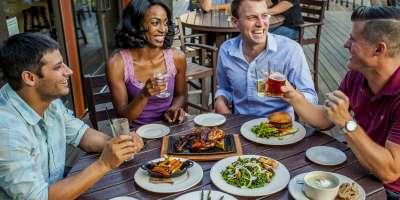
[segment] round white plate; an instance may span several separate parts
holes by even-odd
[[[343,163],[347,158],[346,154],[340,150],[336,148],[327,146],[317,146],[309,148],[306,152],[306,157],[313,162],[322,165],[337,165]]]
[[[203,198],[201,198],[201,195],[202,191],[196,191],[185,194],[178,197],[174,200],[202,200],[207,199],[208,194],[209,190],[204,190],[203,193]],[[224,200],[236,200],[238,199],[226,193],[221,192],[219,191],[211,190],[210,197],[211,195],[211,200],[218,200],[223,197]]]
[[[225,116],[215,113],[205,113],[207,114],[203,114],[197,115],[194,119],[194,123],[201,126],[212,127],[218,126],[224,124],[226,120]]]
[[[303,173],[301,174],[300,174],[291,179],[288,187],[289,191],[289,192],[294,199],[299,200],[308,200],[310,199],[306,197],[303,192],[303,184],[304,176],[308,173]],[[341,184],[346,182],[350,183],[355,182],[358,188],[359,194],[359,198],[356,200],[365,200],[366,196],[364,189],[357,183],[351,179],[343,175],[335,173],[329,172],[330,173],[334,175],[339,179],[340,183]]]
[[[161,124],[146,124],[148,125],[144,125],[138,128],[136,132],[140,137],[147,139],[153,139],[160,138],[168,134],[170,131],[169,127],[166,126]]]
[[[244,137],[249,140],[257,143],[269,145],[285,145],[295,143],[301,140],[305,137],[306,133],[306,131],[304,127],[299,123],[295,121],[293,121],[293,128],[297,129],[297,132],[296,132],[292,134],[281,137],[277,137],[263,138],[256,136],[251,130],[254,126],[258,125],[262,122],[266,122],[268,118],[257,118],[259,119],[255,119],[248,121],[242,125],[240,131],[243,136]]]
[[[108,200],[137,200],[137,199],[132,197],[126,196],[119,196],[121,197],[116,197]]]
[[[157,193],[170,193],[179,192],[190,188],[198,183],[202,180],[203,175],[203,171],[201,167],[197,162],[193,162],[193,166],[186,171],[188,172],[178,177],[172,178],[174,184],[166,183],[153,183],[149,181],[150,179],[148,172],[140,168],[136,172],[134,176],[135,182],[142,188],[149,191]],[[160,158],[150,161],[155,162],[162,160],[164,158]],[[178,158],[183,161],[188,160],[183,158]]]
[[[229,184],[222,178],[221,172],[229,165],[238,159],[239,157],[244,158],[257,158],[263,156],[253,155],[245,155],[241,156],[234,156],[223,159],[216,163],[212,168],[210,174],[211,179],[214,184],[220,189],[231,194],[241,196],[260,196],[269,195],[280,191],[286,187],[290,179],[290,175],[288,170],[282,163],[278,162],[279,164],[275,171],[275,175],[270,183],[268,183],[263,187],[251,189],[245,188],[239,188],[235,186]]]

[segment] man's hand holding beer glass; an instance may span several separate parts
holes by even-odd
[[[294,106],[295,103],[301,101],[303,98],[305,101],[303,94],[295,89],[290,83],[291,82],[286,81],[285,83],[281,88],[282,94],[283,92],[282,99],[283,99],[293,106]]]

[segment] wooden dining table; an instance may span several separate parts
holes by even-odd
[[[193,31],[196,32],[211,33],[215,33],[216,37],[215,38],[215,43],[217,47],[221,47],[220,46],[224,40],[225,36],[232,33],[237,33],[240,31],[235,27],[234,27],[230,19],[231,15],[227,12],[214,10],[210,12],[196,11],[191,11],[180,16],[180,20],[182,24],[183,28],[189,28]],[[270,28],[273,28],[282,25],[284,21],[284,15],[276,15],[275,16],[271,16],[270,21]]]
[[[281,146],[270,146],[258,144],[250,141],[240,135],[240,139],[243,151],[243,154],[268,156],[281,162],[289,170],[291,178],[301,173],[319,170],[334,172],[348,177],[352,179],[362,186],[366,193],[366,199],[370,200],[374,199],[379,200],[387,199],[382,183],[361,166],[348,146],[325,134],[306,127],[307,132],[305,138],[298,142],[293,144]],[[193,191],[197,191],[205,189],[219,190],[212,182],[210,178],[210,170],[217,161],[198,162],[203,170],[204,174],[201,182],[187,190],[181,192],[166,194],[152,193],[141,188],[134,182],[134,174],[142,164],[160,157],[161,139],[154,139],[145,141],[145,145],[142,151],[134,156],[134,159],[126,162],[117,168],[111,171],[77,199],[83,200],[90,199],[108,199],[120,196],[130,196],[139,199],[147,200],[162,199],[173,199],[183,194]],[[308,148],[321,145],[334,147],[340,149],[347,155],[347,159],[344,163],[334,166],[324,166],[313,163],[306,158],[305,152]],[[240,134],[240,128],[242,124],[250,120],[257,118],[256,116],[240,115],[226,115],[227,121],[219,127],[227,134]],[[84,153],[68,174],[69,177],[79,172],[99,158],[99,154],[90,154]],[[182,135],[190,133],[195,126],[192,115],[188,120],[181,124],[170,125],[170,131],[169,135]],[[287,186],[283,190],[268,196],[263,196],[254,198],[240,197],[236,197],[239,199],[259,199],[274,200],[293,199],[290,195]]]

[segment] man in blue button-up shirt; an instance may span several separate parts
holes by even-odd
[[[126,135],[110,139],[107,135],[90,128],[80,120],[74,117],[70,111],[64,106],[59,97],[67,95],[69,91],[68,80],[73,72],[64,63],[56,42],[45,36],[32,33],[22,33],[9,38],[0,49],[0,66],[7,82],[0,90],[0,199],[19,199],[23,200],[32,199],[42,200],[51,199],[72,199],[76,198],[112,169],[118,166],[125,160],[131,157],[133,153],[138,152],[144,144],[139,137]],[[63,179],[66,149],[66,144],[77,146],[88,152],[102,152],[100,158],[81,172],[73,176]]]
[[[264,116],[276,111],[285,111],[294,116],[293,108],[285,101],[280,98],[275,98],[258,96],[257,87],[257,79],[260,79],[260,72],[279,72],[284,75],[291,84],[297,88],[305,97],[310,102],[314,104],[318,103],[318,98],[314,88],[313,83],[308,65],[301,47],[294,41],[282,36],[268,33],[269,23],[269,16],[267,10],[267,3],[263,0],[234,0],[231,5],[232,15],[232,22],[240,31],[240,35],[223,43],[219,51],[217,67],[217,85],[215,109],[219,113],[231,113],[228,104],[234,102],[234,113]]]

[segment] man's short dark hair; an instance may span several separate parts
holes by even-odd
[[[381,6],[373,7],[365,6],[361,6],[354,10],[351,17],[352,22],[353,21],[363,21],[367,20],[388,19],[395,19],[400,20],[400,9],[395,7],[387,6]]]
[[[246,0],[233,0],[231,3],[231,10],[232,16],[238,19],[239,17],[239,12],[240,4],[244,1]],[[252,1],[266,1],[264,0],[249,0]]]
[[[163,48],[171,48],[174,39],[175,31],[175,27],[173,21],[171,12],[169,8],[164,3],[159,0],[131,0],[127,7],[123,11],[122,18],[116,28],[115,33],[116,46],[119,48],[143,48],[147,42],[144,34],[146,31],[143,26],[143,22],[146,11],[152,6],[157,5],[163,7],[167,14],[168,22],[168,30],[163,44]]]
[[[16,91],[22,88],[21,80],[21,76],[22,72],[27,71],[32,72],[36,74],[40,77],[42,77],[41,68],[45,63],[42,62],[42,58],[46,53],[54,51],[59,49],[58,43],[49,37],[38,33],[30,33],[28,32],[15,35],[10,37],[4,41],[0,48],[0,67],[4,75],[4,78],[10,85]]]
[[[388,46],[388,50],[389,56],[393,57],[400,54],[400,8],[393,7],[387,6],[369,7],[365,6],[361,6],[356,9],[352,14],[351,19],[353,21],[366,21],[365,25],[362,31],[363,37],[370,43],[375,45],[380,42],[384,42]]]

